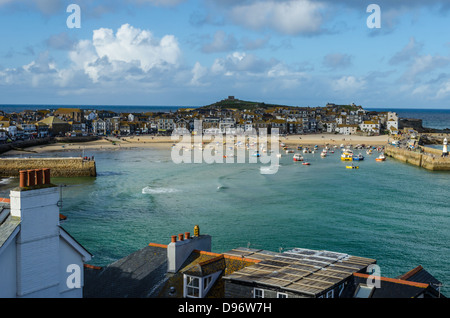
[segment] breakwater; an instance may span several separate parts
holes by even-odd
[[[385,155],[404,162],[410,164],[429,170],[434,171],[450,171],[450,157],[441,157],[442,151],[435,149],[427,147],[420,147],[421,151],[412,151],[388,145],[385,148]]]
[[[11,143],[4,144],[0,144],[0,154],[5,153],[11,150],[23,150],[27,148],[43,145],[57,143],[80,143],[92,141],[100,139],[99,137],[95,136],[87,136],[83,137],[49,137],[29,140],[23,141],[18,141]]]
[[[94,160],[86,160],[82,158],[2,158],[0,161],[0,177],[12,177],[19,176],[19,171],[22,170],[50,168],[52,177],[96,177],[96,166]]]

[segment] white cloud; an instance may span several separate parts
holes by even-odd
[[[359,79],[354,76],[342,76],[342,77],[332,82],[332,88],[337,91],[350,92],[359,90],[365,88],[366,82],[364,79]]]
[[[157,6],[175,6],[185,1],[186,0],[134,0],[135,2],[140,3],[148,3]]]
[[[406,71],[403,75],[402,79],[406,82],[412,82],[420,80],[419,76],[425,76],[435,70],[445,66],[450,63],[450,58],[441,56],[424,55],[422,56],[418,56],[414,58],[410,67]]]
[[[192,78],[190,82],[191,85],[196,86],[202,86],[206,84],[200,82],[200,79],[206,75],[207,75],[208,71],[208,69],[207,68],[202,66],[199,62],[196,62],[192,70]]]
[[[261,29],[270,28],[284,34],[296,35],[297,34],[310,34],[320,31],[323,20],[321,10],[325,7],[319,2],[315,2],[308,0],[300,0],[278,1],[268,0],[255,2],[248,4],[237,5],[230,10],[230,16],[235,23],[246,26],[253,29]]]
[[[151,32],[147,30],[142,30],[133,27],[128,24],[123,24],[117,31],[115,35],[111,29],[102,28],[94,31],[93,38],[93,44],[97,53],[100,58],[107,57],[109,61],[121,61],[129,63],[138,62],[142,70],[146,72],[153,68],[166,68],[169,66],[177,66],[181,56],[181,52],[176,39],[173,35],[166,35],[160,40],[154,38]]]
[[[440,99],[447,98],[450,94],[450,81],[446,81],[448,82],[443,83],[437,92],[435,97],[437,98],[435,99]]]
[[[205,53],[224,52],[236,49],[238,45],[238,42],[233,35],[227,35],[224,31],[220,30],[214,34],[213,42],[206,44],[202,47],[202,51]]]
[[[414,37],[411,37],[407,45],[404,47],[391,58],[389,62],[390,65],[397,64],[403,62],[409,61],[411,59],[417,56],[420,51],[423,47],[423,44],[416,41]]]

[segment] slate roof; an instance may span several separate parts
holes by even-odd
[[[149,245],[105,267],[99,269],[88,267],[84,267],[85,281],[83,292],[85,298],[140,298],[155,297],[167,279],[166,275],[167,269],[167,248],[160,246],[156,246]]]
[[[20,224],[20,218],[11,216],[10,211],[9,201],[3,201],[6,199],[0,199],[0,249],[4,245]]]
[[[428,272],[420,265],[419,266],[398,277],[398,279],[406,280],[408,281],[422,283],[430,284],[432,288],[438,289],[438,286],[442,285],[442,283]]]
[[[20,224],[20,218],[10,216],[10,200],[5,198],[0,198],[0,248],[3,246],[15,230]]]
[[[439,293],[428,284],[413,282],[405,280],[382,277],[379,277],[380,281],[380,288],[374,288],[369,298],[415,298],[423,295],[425,297],[437,297]],[[346,298],[353,298],[358,287],[359,286],[366,286],[368,279],[372,282],[374,280],[367,274],[355,273],[343,293],[341,297]],[[441,293],[440,297],[444,297]]]

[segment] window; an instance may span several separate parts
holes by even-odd
[[[326,293],[326,298],[333,298],[334,294],[334,290],[331,290]]]
[[[200,295],[200,287],[199,285],[200,281],[198,277],[187,276],[187,282],[186,286],[187,290],[187,297],[197,297],[197,299]]]
[[[212,276],[207,276],[209,277],[205,277],[203,281],[203,288],[206,289],[207,289],[212,280]]]
[[[370,298],[372,295],[374,288],[374,286],[370,286],[361,284],[359,284],[357,290],[355,291],[354,298]]]
[[[288,298],[288,295],[286,293],[282,293],[278,292],[277,294],[277,298]]]
[[[254,288],[253,295],[254,293],[254,298],[264,298],[264,291],[262,289]]]

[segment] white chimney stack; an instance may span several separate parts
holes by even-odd
[[[176,235],[171,236],[171,243],[167,245],[168,268],[168,272],[172,273],[176,273],[181,267],[186,260],[194,250],[198,250],[210,252],[211,250],[211,235],[196,235],[191,237],[189,232],[185,232],[184,237],[183,234],[178,234],[178,241]]]

